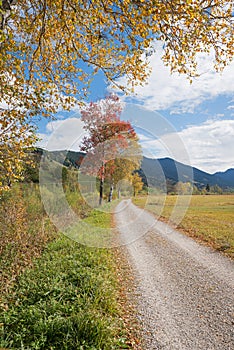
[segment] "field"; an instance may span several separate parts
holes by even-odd
[[[162,220],[168,222],[172,225],[176,225],[179,230],[206,244],[210,245],[216,249],[222,251],[231,258],[234,258],[234,195],[194,195],[189,198],[189,196],[150,196],[148,197],[140,197],[135,199],[134,203],[152,212]]]

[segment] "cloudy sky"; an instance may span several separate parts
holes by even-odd
[[[213,56],[203,54],[199,56],[199,71],[201,75],[190,84],[185,76],[175,74],[171,75],[169,68],[164,66],[161,59],[162,50],[158,44],[155,52],[150,58],[150,65],[152,69],[152,73],[147,84],[143,87],[137,87],[134,96],[121,97],[125,103],[123,118],[130,120],[137,130],[145,155],[152,158],[170,157],[208,172],[213,173],[217,171],[223,171],[234,166],[234,62],[225,68],[222,74],[215,72],[213,68]],[[78,150],[80,141],[84,134],[79,112],[77,109],[69,113],[61,111],[57,114],[57,120],[48,123],[42,122],[40,126],[39,134],[41,138],[40,145],[48,149],[67,149]],[[109,89],[102,76],[98,75],[92,86],[90,99],[94,101],[104,97]],[[125,84],[125,79],[121,78],[120,84]]]

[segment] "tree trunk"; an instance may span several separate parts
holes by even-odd
[[[105,171],[105,166],[104,162],[102,162],[101,173],[100,185],[99,194],[100,192],[99,199],[99,205],[102,205],[103,197],[104,187]],[[103,155],[104,157],[104,154]]]
[[[104,183],[104,179],[103,176],[100,180],[100,184],[99,195],[99,205],[102,205],[103,195]]]
[[[113,183],[110,188],[109,197],[108,202],[111,202],[112,201],[113,193]]]

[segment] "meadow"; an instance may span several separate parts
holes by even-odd
[[[155,214],[161,220],[168,222],[172,225],[176,226],[182,232],[190,236],[203,243],[210,245],[214,248],[223,252],[229,257],[234,258],[234,195],[229,195],[192,195],[191,197],[184,195],[185,196],[168,195],[165,197],[151,195],[147,197],[139,197],[133,200],[135,204],[148,210]]]

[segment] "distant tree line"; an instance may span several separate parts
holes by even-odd
[[[222,189],[220,186],[216,185],[211,186],[208,184],[201,186],[197,186],[189,182],[181,182],[173,183],[169,181],[167,181],[167,193],[170,194],[182,195],[193,194],[199,195],[200,194],[222,194],[228,192],[232,192],[231,189]]]

